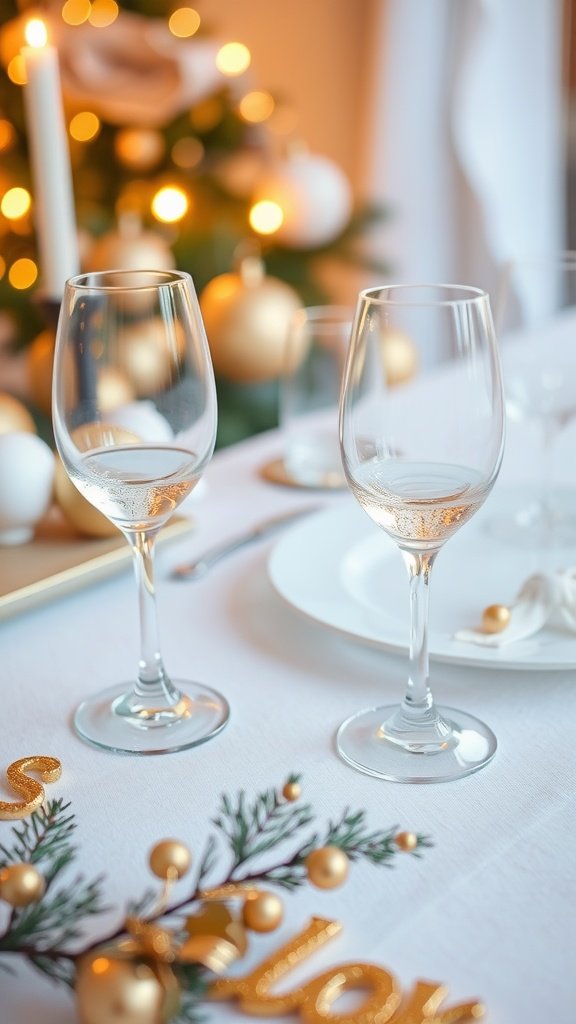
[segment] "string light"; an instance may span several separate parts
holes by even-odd
[[[219,71],[223,74],[231,77],[239,75],[245,72],[251,64],[251,55],[249,50],[244,44],[237,42],[230,42],[221,47],[216,56],[216,65]]]
[[[30,209],[31,203],[31,195],[25,188],[19,187],[12,187],[4,195],[0,203],[0,211],[8,220],[16,220],[26,215]]]
[[[138,170],[143,170],[153,167],[161,161],[165,151],[165,141],[160,132],[152,129],[126,128],[120,130],[115,134],[114,147],[118,158],[125,166]]]
[[[115,21],[119,14],[119,8],[115,0],[92,0],[88,21],[93,27],[100,28],[108,27]]]
[[[13,125],[7,119],[0,119],[0,151],[6,151],[10,149],[15,140],[15,133]]]
[[[101,123],[97,115],[92,112],[84,111],[75,115],[70,122],[69,129],[71,137],[80,142],[85,142],[89,141],[97,136],[101,127]]]
[[[268,119],[273,113],[275,106],[275,102],[270,93],[263,91],[251,91],[241,98],[238,108],[240,115],[245,121],[252,123],[260,123]]]
[[[9,269],[8,275],[9,281],[12,287],[18,290],[26,290],[34,285],[38,276],[38,269],[36,263],[30,258],[24,257],[16,260]]]
[[[156,192],[151,203],[151,211],[157,220],[167,223],[175,223],[181,220],[185,215],[189,208],[189,199],[185,192],[180,188],[176,186],[164,186]]]
[[[272,234],[280,228],[284,220],[284,214],[281,207],[275,202],[266,200],[262,200],[253,205],[249,213],[249,222],[252,228],[258,233],[264,235]]]
[[[171,157],[174,163],[179,167],[183,169],[190,169],[198,165],[204,157],[204,147],[200,141],[191,137],[184,137],[176,141],[171,151]]]
[[[78,26],[87,21],[90,16],[92,6],[90,0],[66,0],[62,8],[61,16],[65,23],[72,26]]]
[[[9,62],[6,69],[8,78],[16,85],[25,85],[27,80],[23,58],[20,54],[16,54]]]
[[[198,31],[201,21],[200,15],[194,8],[188,7],[181,7],[174,11],[170,17],[168,24],[170,32],[175,36],[181,38],[188,38],[194,35]]]

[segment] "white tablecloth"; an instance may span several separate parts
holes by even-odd
[[[383,782],[355,772],[339,759],[334,750],[334,734],[342,719],[362,707],[399,700],[404,684],[406,661],[347,638],[306,619],[279,598],[266,576],[271,539],[244,547],[197,582],[172,582],[169,567],[270,514],[295,507],[353,501],[349,493],[327,495],[276,486],[261,479],[258,469],[281,450],[281,438],[274,432],[218,453],[207,472],[205,493],[189,506],[196,524],[193,533],[158,552],[157,577],[161,632],[167,669],[175,676],[198,678],[226,693],[232,708],[231,722],[217,738],[193,750],[155,758],[121,757],[89,748],[72,733],[70,715],[82,696],[133,674],[137,657],[136,599],[130,570],[1,624],[0,772],[20,756],[50,753],[63,761],[62,779],[47,792],[71,800],[77,816],[78,869],[88,878],[106,872],[106,902],[116,910],[93,922],[92,937],[108,932],[128,898],[140,895],[152,882],[146,859],[154,841],[176,835],[200,853],[221,793],[245,789],[248,795],[282,782],[291,771],[302,772],[304,797],[315,805],[319,821],[337,817],[344,807],[365,808],[373,828],[394,826],[430,835],[435,845],[420,858],[398,857],[391,871],[356,862],[345,886],[328,894],[308,887],[286,899],[286,918],[276,934],[254,937],[247,964],[254,964],[306,925],[312,914],[340,920],[344,931],[306,963],[306,977],[345,961],[370,961],[388,968],[408,991],[418,978],[447,983],[450,994],[446,1005],[477,997],[487,1005],[489,1024],[572,1024],[576,1018],[576,986],[573,963],[576,935],[575,894],[576,684],[574,671],[523,672],[433,664],[432,679],[437,698],[481,716],[498,734],[498,752],[490,766],[465,779],[443,785],[409,786]],[[68,992],[19,964],[16,975],[0,974],[0,1024],[72,1024],[77,1018]],[[510,434],[503,481],[530,473],[520,435]],[[215,1004],[208,1018],[223,1023],[246,1019],[229,1004]],[[9,842],[11,824],[0,821],[0,842]],[[0,798],[13,796],[0,784]]]

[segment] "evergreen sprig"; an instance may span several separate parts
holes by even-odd
[[[306,834],[316,817],[311,804],[285,798],[283,788],[268,788],[250,801],[242,790],[234,798],[223,794],[213,822],[217,832],[209,834],[191,891],[181,901],[166,908],[151,889],[128,905],[128,915],[172,929],[178,914],[190,914],[201,903],[205,890],[231,885],[270,885],[291,891],[307,883],[306,859],[313,850],[328,846],[339,846],[352,861],[363,859],[376,866],[390,866],[399,849],[395,839],[397,829],[369,830],[364,811],[344,810],[340,817]],[[4,956],[11,954],[26,958],[35,968],[55,980],[73,986],[77,959],[101,946],[111,947],[127,937],[126,925],[82,948],[75,948],[90,917],[104,912],[102,876],[87,882],[80,876],[66,886],[59,884],[61,874],[72,864],[77,852],[72,840],[76,824],[70,804],[54,799],[23,823],[12,827],[13,845],[0,845],[0,871],[18,863],[31,863],[40,868],[47,885],[42,898],[26,906],[12,908],[5,931],[0,934],[0,967]],[[202,1000],[211,975],[201,965],[176,962],[172,966],[182,989],[182,1003],[177,1020],[183,1024],[200,1024]],[[213,879],[223,845],[228,849],[228,869],[220,879]],[[432,843],[425,835],[417,835],[412,853],[417,856]],[[282,846],[285,855],[270,862],[268,855]],[[300,776],[292,773],[287,782],[299,784]]]
[[[282,799],[281,795],[276,789],[269,789],[262,793],[250,804],[246,803],[245,793],[241,791],[234,803],[225,794],[221,799],[220,813],[212,822],[227,839],[234,857],[234,861],[230,873],[230,880],[236,877],[237,869],[248,861],[273,848],[291,837],[313,820],[313,811],[309,804],[291,804]]]

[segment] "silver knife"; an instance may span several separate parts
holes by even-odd
[[[187,580],[199,578],[205,574],[211,566],[227,555],[237,550],[246,544],[275,532],[297,519],[310,514],[318,510],[320,506],[310,506],[294,510],[272,517],[257,524],[242,534],[230,540],[214,546],[197,559],[189,563],[180,564],[171,570],[170,577],[176,580]]]

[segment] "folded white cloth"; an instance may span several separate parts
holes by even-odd
[[[548,574],[537,574],[528,578],[519,591],[513,603],[509,606],[510,618],[505,628],[497,633],[488,633],[480,629],[463,629],[454,634],[454,640],[469,642],[488,647],[497,647],[529,637],[538,631],[545,625],[553,626],[576,632],[576,566],[567,569]]]

